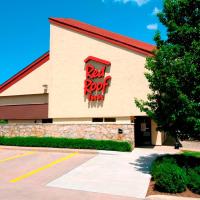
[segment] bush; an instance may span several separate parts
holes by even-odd
[[[181,167],[188,169],[198,167],[196,166],[200,166],[200,157],[197,157],[191,154],[191,155],[182,154],[178,154],[176,155],[172,155],[176,160],[177,164]]]
[[[198,166],[194,168],[194,170],[199,176],[200,174],[200,166]]]
[[[0,125],[4,124],[8,124],[8,120],[0,120]]]
[[[191,191],[195,193],[200,194],[200,166],[197,167],[193,169],[189,169],[188,172],[188,178],[189,182],[188,183],[188,187]]]
[[[126,142],[118,141],[106,140],[102,140],[82,139],[64,138],[46,137],[0,137],[0,145],[20,146],[35,147],[46,147],[65,148],[86,149],[108,150],[121,151],[131,151],[132,147],[130,143]]]
[[[157,171],[154,174],[155,185],[158,190],[162,192],[166,192],[173,193],[181,192],[185,191],[187,184],[187,177],[186,172],[171,160],[172,161],[168,160],[167,161],[160,163],[156,168]]]
[[[155,159],[151,166],[151,174],[153,178],[154,179],[158,172],[159,173],[160,173],[159,168],[160,168],[160,164],[165,163],[169,163],[176,164],[176,162],[175,158],[174,158],[170,155],[163,155],[165,156],[160,156]]]
[[[183,154],[167,155],[163,155],[156,158],[152,164],[151,169],[151,174],[156,183],[155,184],[158,190],[160,191],[173,193],[176,192],[180,192],[185,190],[186,184],[187,182],[188,184],[187,185],[190,190],[195,193],[200,194],[200,161],[199,152],[184,152]],[[187,176],[186,174],[187,171]]]
[[[179,167],[187,169],[194,168],[198,166],[200,166],[200,157],[196,157],[196,154],[195,156],[190,154],[191,155],[185,155],[185,153],[181,154],[177,154],[173,155],[171,154],[167,155],[163,155],[156,158],[152,165],[152,169],[154,165],[158,165],[160,163],[167,162],[171,162],[176,163]]]

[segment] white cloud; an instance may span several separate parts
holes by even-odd
[[[135,0],[135,2],[139,5],[137,6],[142,6],[142,5],[147,3],[149,0]]]
[[[152,30],[157,30],[158,28],[158,24],[156,22],[155,24],[151,24],[147,25],[147,29]]]
[[[125,4],[131,2],[137,3],[138,6],[141,6],[145,4],[151,0],[112,0],[115,2],[119,2]],[[103,2],[106,0],[102,0]]]
[[[152,14],[155,15],[156,15],[160,12],[162,11],[156,7],[153,9],[153,10]]]

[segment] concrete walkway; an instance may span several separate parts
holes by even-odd
[[[133,152],[129,153],[116,152],[106,151],[99,151],[98,155],[79,166],[68,173],[49,183],[47,186],[84,191],[91,192],[95,192],[107,194],[124,196],[128,197],[145,198],[150,180],[149,168],[152,161],[154,159],[159,155],[168,152],[157,149],[159,150],[154,149],[136,148]]]
[[[181,141],[181,142],[183,146],[184,147],[180,149],[185,150],[189,150],[200,151],[200,142],[198,141],[199,142],[195,141]]]

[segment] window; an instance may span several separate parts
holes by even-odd
[[[92,118],[92,122],[103,122],[103,118]]]
[[[116,118],[104,118],[104,122],[116,122]]]
[[[42,123],[52,123],[53,121],[53,120],[49,118],[50,119],[42,119]]]
[[[116,118],[92,118],[92,122],[116,122]]]

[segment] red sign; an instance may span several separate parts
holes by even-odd
[[[105,78],[105,72],[107,67],[109,67],[111,63],[108,61],[103,60],[95,57],[89,56],[89,57],[85,59],[86,67],[85,66],[86,74],[86,78],[84,82],[84,95],[86,95],[89,101],[99,101],[104,100],[105,93],[107,88],[109,85],[110,84],[111,76],[106,76]],[[87,63],[91,60],[92,60],[96,62],[101,63],[102,65],[100,69],[95,68],[95,66],[91,64]]]

